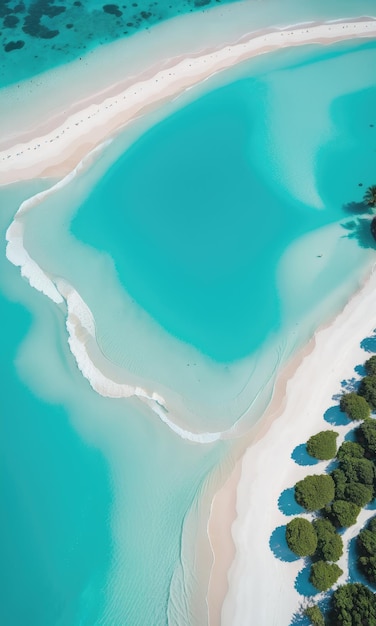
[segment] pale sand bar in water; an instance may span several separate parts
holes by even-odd
[[[289,520],[278,510],[277,503],[280,493],[310,472],[320,471],[321,465],[310,468],[297,466],[290,457],[292,450],[316,431],[325,427],[323,413],[332,403],[331,396],[339,391],[341,378],[353,376],[353,367],[368,357],[359,347],[360,341],[372,331],[375,324],[373,313],[376,309],[376,278],[374,274],[365,288],[354,297],[332,325],[316,334],[313,347],[292,375],[290,366],[285,394],[276,394],[268,413],[256,428],[253,443],[244,456],[237,471],[241,479],[231,481],[225,495],[218,493],[214,510],[219,511],[222,503],[231,504],[227,522],[219,532],[212,518],[210,524],[215,560],[209,593],[209,611],[212,624],[221,623],[231,625],[248,623],[271,626],[290,623],[292,613],[298,609],[301,599],[294,587],[294,580],[301,566],[300,562],[284,563],[276,559],[269,548],[269,541],[272,531]],[[112,96],[101,101],[100,95],[93,96],[93,103],[64,120],[52,123],[50,132],[37,137],[7,148],[0,152],[0,184],[44,176],[61,176],[67,174],[93,149],[141,114],[222,70],[251,57],[284,47],[315,43],[328,44],[348,39],[376,36],[376,20],[369,18],[352,21],[302,25],[284,30],[255,33],[237,43],[196,56],[184,58],[147,77],[143,76],[122,90],[118,84]],[[227,584],[223,567],[228,565],[233,555],[232,541],[235,548],[235,556],[229,574],[229,587],[220,616],[222,603]],[[224,559],[219,553],[224,540],[228,542]],[[232,524],[232,540],[229,531],[234,515],[235,488],[236,521]]]

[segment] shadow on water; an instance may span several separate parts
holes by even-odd
[[[298,515],[306,511],[305,509],[298,504],[295,499],[294,494],[294,488],[288,488],[283,491],[279,497],[278,502],[278,507],[281,512],[287,516],[291,516]]]
[[[360,247],[367,249],[376,249],[376,242],[372,235],[370,227],[371,221],[371,217],[356,217],[351,220],[341,224],[342,228],[348,232],[344,236],[350,239],[355,239]]]
[[[359,202],[352,201],[343,205],[343,208],[345,212],[353,214],[367,213],[369,209],[369,208],[363,201]]]
[[[361,341],[360,346],[363,350],[370,353],[375,352],[376,352],[376,329],[373,330],[374,334],[371,336],[366,338]]]
[[[319,461],[308,454],[306,447],[306,444],[301,444],[296,446],[291,455],[291,457],[298,465],[303,466],[309,466],[316,465]]]
[[[309,578],[311,566],[311,563],[307,563],[297,576],[295,580],[294,586],[300,595],[307,597],[311,597],[319,594],[319,591],[310,583]]]
[[[336,405],[331,407],[325,411],[324,416],[325,421],[332,425],[337,426],[343,426],[348,425],[350,421],[346,414],[341,411],[339,405]]]
[[[289,548],[287,544],[285,535],[286,531],[286,526],[284,525],[276,528],[271,535],[269,542],[269,546],[275,557],[282,561],[287,562],[293,562],[300,559],[300,557],[294,554]]]

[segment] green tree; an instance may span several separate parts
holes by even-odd
[[[332,504],[325,506],[325,514],[332,522],[336,527],[348,527],[354,525],[360,512],[360,507],[352,502],[348,502],[343,500],[335,500]]]
[[[352,502],[356,504],[362,508],[368,504],[373,498],[373,490],[371,486],[364,485],[360,483],[355,482],[351,482],[345,486],[344,495],[344,499],[348,501]]]
[[[313,626],[325,626],[325,622],[324,617],[320,609],[317,605],[312,605],[314,606],[307,607],[304,612],[305,614],[309,619],[312,625]]]
[[[311,523],[306,519],[297,517],[290,521],[286,526],[286,541],[290,549],[296,554],[301,557],[314,555],[317,547],[317,536],[314,528]]]
[[[360,532],[357,538],[358,562],[359,569],[361,570],[369,582],[373,584],[376,583],[376,515],[369,522],[366,528]]]
[[[311,456],[320,460],[329,460],[335,457],[337,451],[336,440],[338,436],[337,432],[330,430],[322,431],[310,437],[306,445],[307,451]]]
[[[327,519],[318,518],[312,522],[317,535],[317,545],[316,556],[320,559],[326,561],[336,561],[343,555],[343,542],[341,536],[337,533],[335,528],[331,522]]]
[[[302,480],[297,482],[295,486],[295,498],[298,504],[299,504],[309,511],[314,511],[322,508],[334,499],[335,491],[335,487],[334,482],[331,476],[324,474],[320,475],[314,475],[308,476]]]
[[[368,420],[362,423],[356,430],[356,436],[359,442],[365,450],[368,456],[375,457],[376,455],[376,420]]]
[[[376,355],[374,355],[367,360],[364,365],[366,372],[369,376],[376,375]]]
[[[372,410],[376,410],[376,375],[372,375],[370,376],[366,376],[361,380],[358,391],[359,396],[364,398],[370,406]]]
[[[341,586],[333,593],[331,600],[331,605],[329,615],[329,624],[336,626],[375,626],[376,622],[376,595],[367,587],[359,583],[354,583]]]
[[[333,563],[328,563],[324,561],[320,560],[312,564],[311,568],[310,577],[310,582],[320,591],[326,591],[332,587],[334,583],[338,580],[339,576],[344,572],[337,564]]]
[[[371,208],[376,207],[376,185],[371,185],[366,191],[364,197],[364,201],[368,206],[373,207]]]
[[[344,441],[338,450],[337,455],[337,460],[343,460],[355,458],[364,458],[364,450],[362,446],[358,443],[351,441]]]
[[[346,413],[349,419],[359,421],[369,418],[371,410],[366,398],[362,397],[363,394],[359,395],[353,392],[343,394],[340,400],[340,407],[341,411]]]

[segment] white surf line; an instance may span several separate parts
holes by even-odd
[[[327,44],[342,40],[376,36],[376,18],[369,17],[356,19],[296,25],[292,28],[253,32],[245,39],[211,52],[194,57],[186,57],[170,67],[164,68],[149,78],[141,80],[130,86],[117,95],[107,98],[101,103],[94,103],[75,114],[70,116],[60,125],[41,137],[22,143],[0,152],[0,183],[6,183],[10,180],[19,180],[28,176],[26,169],[37,167],[39,173],[51,165],[62,163],[71,154],[77,141],[83,143],[98,143],[142,113],[147,107],[172,97],[214,74],[249,58],[285,47],[316,43]]]

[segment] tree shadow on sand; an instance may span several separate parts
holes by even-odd
[[[356,217],[351,220],[341,224],[342,228],[347,231],[347,234],[343,236],[351,239],[355,239],[358,243],[360,247],[367,249],[376,249],[376,242],[372,235],[370,228],[371,220],[371,216],[369,217]]]
[[[311,563],[307,563],[297,576],[295,580],[294,586],[300,595],[307,597],[311,597],[319,594],[320,592],[310,583],[309,578],[311,567]]]
[[[295,499],[294,494],[295,493],[294,488],[288,488],[283,491],[280,495],[278,501],[278,508],[283,514],[287,516],[291,516],[298,515],[304,512],[306,512],[305,509],[298,504]]]
[[[341,411],[339,405],[335,405],[327,409],[324,414],[324,420],[330,424],[334,426],[344,426],[349,424],[350,420],[345,413]]]
[[[374,334],[369,337],[366,338],[361,341],[360,346],[363,350],[369,353],[375,353],[376,351],[376,329],[373,330]]]
[[[304,614],[303,610],[299,612],[294,614],[290,623],[290,626],[311,626],[312,623],[310,619]]]
[[[309,466],[316,465],[319,461],[308,454],[305,442],[295,447],[291,455],[291,457],[298,465],[303,466]]]
[[[276,528],[271,535],[269,542],[269,546],[275,557],[284,562],[293,562],[300,559],[300,557],[294,554],[289,548],[287,544],[285,535],[286,531],[286,526],[284,525]]]

